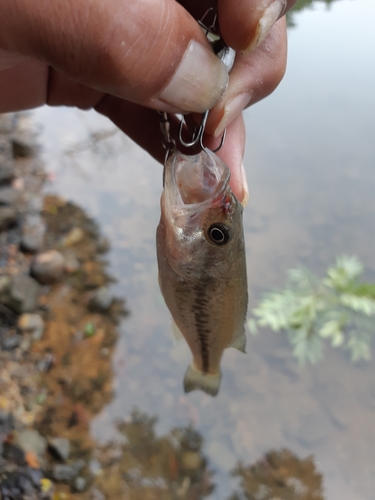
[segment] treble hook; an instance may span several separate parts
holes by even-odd
[[[209,111],[207,111],[202,115],[202,119],[199,127],[196,127],[193,133],[192,140],[189,142],[187,142],[183,139],[182,134],[183,126],[187,124],[184,117],[181,119],[179,127],[179,141],[181,145],[187,148],[194,148],[199,144],[201,150],[206,151],[207,149],[203,142],[204,133],[208,117]],[[224,130],[221,139],[219,146],[212,152],[216,153],[219,149],[220,150],[223,145],[226,135],[226,130]]]
[[[217,11],[211,6],[204,14],[198,22],[201,27],[205,32],[214,52],[221,60],[229,73],[233,66],[236,54],[234,50],[226,45],[224,41],[221,37],[217,25]],[[201,123],[194,128],[190,141],[185,141],[183,137],[183,131],[184,127],[188,128],[184,115],[180,121],[178,135],[179,144],[188,149],[199,146],[202,150],[206,151],[207,149],[203,143],[203,139],[209,111],[205,111],[202,115]],[[170,131],[170,125],[167,113],[160,113],[161,117],[161,126],[164,137],[163,145],[166,150],[165,162],[167,160],[171,152],[176,146],[175,141],[171,138]],[[218,147],[212,152],[216,152],[223,146],[226,135],[226,130],[224,130]],[[211,13],[213,15],[211,24],[206,23],[206,20]]]

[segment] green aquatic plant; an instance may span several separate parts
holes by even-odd
[[[254,309],[248,323],[251,332],[256,333],[258,327],[269,327],[276,332],[285,331],[292,346],[294,355],[301,364],[308,362],[315,363],[323,358],[324,341],[330,341],[332,346],[346,349],[349,353],[352,361],[371,359],[371,344],[375,331],[375,283],[360,282],[359,278],[365,269],[357,257],[349,257],[344,255],[336,258],[336,264],[328,268],[325,278],[319,279],[307,269],[302,268],[290,270],[286,287],[283,291],[267,293],[257,308]]]

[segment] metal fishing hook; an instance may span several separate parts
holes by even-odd
[[[217,11],[214,7],[210,7],[198,22],[201,27],[204,31],[215,53],[221,60],[226,67],[229,74],[233,66],[235,58],[235,51],[226,45],[224,41],[220,36],[217,25]],[[180,119],[178,134],[178,141],[180,145],[188,149],[192,149],[199,146],[203,151],[208,151],[203,142],[204,134],[208,118],[209,111],[202,113],[202,118],[200,124],[195,126],[189,141],[185,140],[183,136],[183,132],[184,128],[189,130],[184,116]],[[167,112],[159,112],[160,118],[160,127],[164,137],[163,146],[166,149],[165,164],[168,159],[170,154],[176,147],[176,141],[172,138],[170,128],[171,126]],[[213,152],[220,150],[224,143],[226,135],[226,130],[224,130],[218,147]],[[210,24],[206,21],[211,14],[214,15]]]
[[[187,148],[193,148],[199,145],[202,151],[207,151],[207,149],[203,142],[204,133],[208,117],[209,111],[207,111],[202,115],[202,119],[199,127],[196,127],[193,133],[192,140],[189,142],[187,142],[183,139],[182,134],[183,128],[186,123],[185,119],[183,116],[180,122],[178,140],[181,145]],[[226,131],[225,129],[222,135],[220,143],[218,147],[214,150],[211,151],[215,153],[221,149],[225,140],[226,135]]]

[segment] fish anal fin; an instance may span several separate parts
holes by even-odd
[[[235,337],[230,345],[232,347],[238,350],[243,353],[246,353],[246,337],[245,332],[243,329],[239,334],[235,336]]]
[[[216,374],[206,374],[193,368],[192,366],[189,366],[185,374],[184,381],[184,389],[185,393],[187,393],[196,390],[201,390],[206,393],[212,396],[216,396],[219,390],[221,378],[221,373],[219,372]]]
[[[175,342],[178,342],[184,338],[184,337],[179,328],[175,322],[173,318],[172,319],[172,331]]]

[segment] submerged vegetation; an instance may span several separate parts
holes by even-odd
[[[371,359],[371,344],[375,331],[375,283],[366,283],[359,280],[364,268],[358,258],[343,256],[337,257],[335,265],[329,267],[324,278],[320,279],[304,268],[290,270],[286,287],[283,291],[267,293],[257,308],[253,310],[253,316],[248,322],[249,330],[255,334],[258,326],[269,327],[276,332],[285,331],[295,356],[301,364],[308,362],[315,363],[323,358],[324,343],[329,341],[333,347],[342,348],[348,351],[352,361]]]

